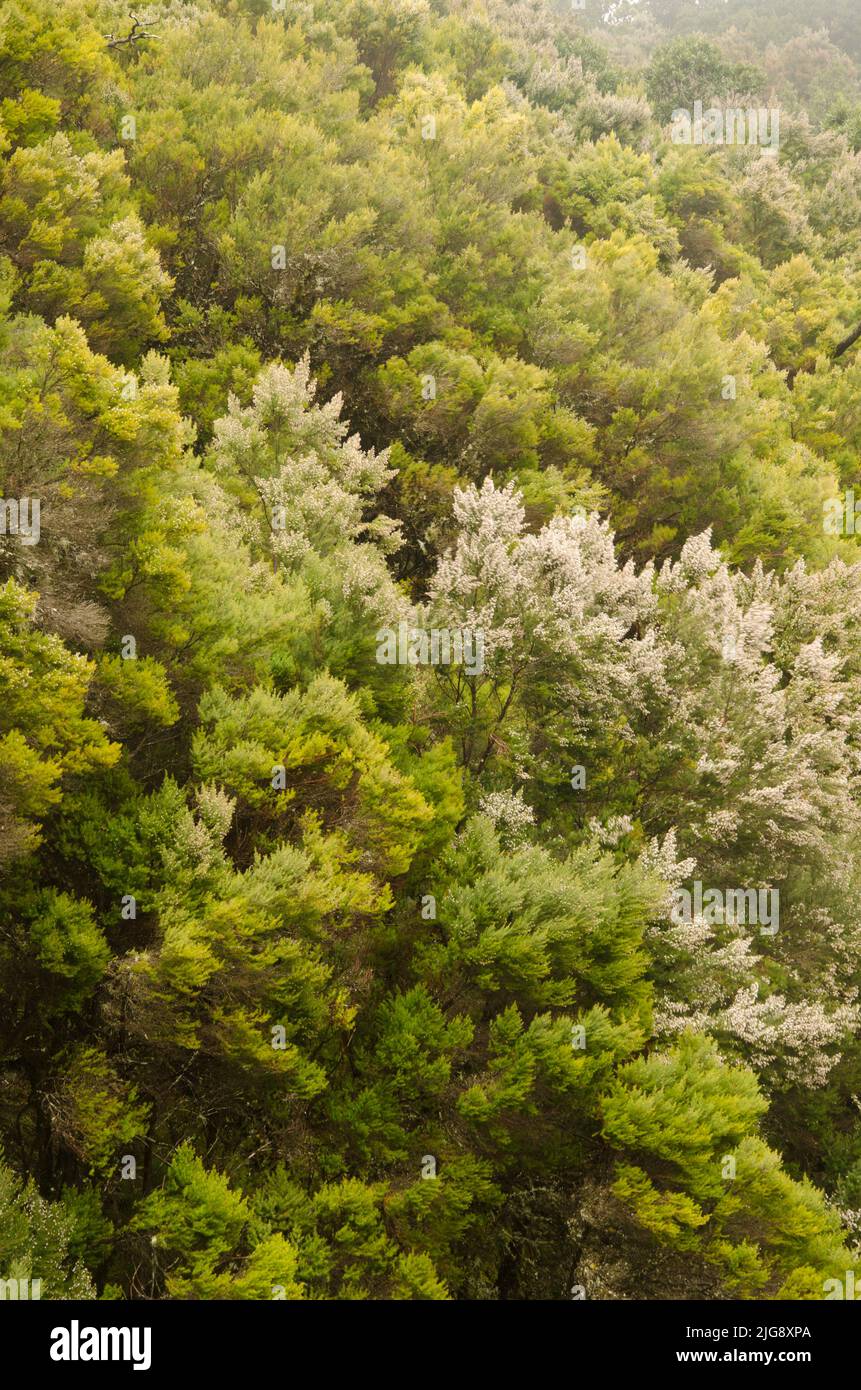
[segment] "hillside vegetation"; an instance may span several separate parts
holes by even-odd
[[[824,1299],[861,1267],[861,550],[861,13],[855,0],[647,0],[578,9],[537,0],[172,0],[132,11],[117,0],[7,0],[0,17],[0,1174],[0,1278],[42,1278],[42,1297],[198,1299]],[[775,147],[682,141],[673,121],[695,106],[770,111]]]

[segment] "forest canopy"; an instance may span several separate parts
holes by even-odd
[[[661,0],[575,5],[536,0],[205,0],[5,0],[0,38],[0,1280],[40,1280],[42,1298],[248,1300],[825,1299],[861,1277],[861,649],[861,476],[861,13],[855,0]]]

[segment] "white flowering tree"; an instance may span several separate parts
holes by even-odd
[[[456,729],[465,766],[480,774],[495,753],[506,750],[521,776],[530,776],[537,763],[545,766],[552,745],[572,746],[588,726],[616,718],[625,707],[642,703],[644,690],[659,672],[652,638],[635,635],[654,606],[650,570],[637,575],[632,564],[618,566],[609,527],[595,516],[555,517],[536,534],[527,532],[522,500],[511,484],[500,489],[488,478],[480,489],[472,485],[454,492],[454,515],[459,528],[456,544],[441,560],[430,587],[428,611],[435,624],[483,634],[483,672],[469,677],[462,667],[435,669],[433,687],[426,692],[427,704]],[[543,748],[530,735],[540,717]]]
[[[307,355],[292,369],[275,362],[261,371],[253,389],[251,405],[244,407],[231,394],[227,415],[215,422],[212,462],[217,472],[244,480],[258,500],[264,519],[263,541],[275,558],[294,563],[312,551],[329,555],[347,543],[372,538],[385,549],[397,541],[397,525],[383,517],[367,522],[362,511],[393,476],[385,453],[363,450],[358,435],[349,435],[349,424],[341,419],[342,399],[339,394],[323,405],[316,402],[316,388]]]
[[[316,613],[317,633],[303,660],[321,662],[348,678],[358,676],[370,686],[376,682],[374,631],[382,624],[395,624],[408,613],[408,605],[390,577],[384,556],[401,545],[397,524],[377,511],[377,496],[393,475],[386,454],[364,449],[341,416],[342,402],[339,394],[321,405],[318,400],[307,356],[291,369],[276,361],[260,371],[248,407],[231,395],[227,414],[216,421],[209,462],[225,489],[234,495],[244,510],[252,554],[269,557],[272,569],[287,582],[305,587]]]
[[[561,844],[596,838],[624,857],[668,853],[661,875],[672,888],[697,879],[709,887],[771,892],[779,906],[779,929],[765,934],[752,922],[658,919],[653,930],[658,1034],[710,1031],[729,1052],[760,1066],[772,1086],[822,1085],[857,1023],[861,923],[853,887],[859,871],[859,670],[840,616],[861,602],[859,574],[838,560],[815,577],[798,565],[783,579],[756,566],[748,576],[729,567],[706,533],[687,541],[677,561],[640,571],[618,562],[610,528],[596,517],[557,517],[530,534],[518,492],[488,482],[455,493],[456,544],[441,560],[430,587],[428,610],[434,622],[483,632],[484,668],[473,676],[460,667],[438,667],[419,681],[418,708],[459,733],[462,762],[484,790],[479,807],[504,823],[518,806],[517,836],[554,834]],[[568,780],[571,760],[583,765],[584,783],[560,813],[558,787]]]

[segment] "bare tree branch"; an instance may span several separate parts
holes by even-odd
[[[145,22],[132,12],[130,16],[132,23],[132,27],[127,35],[117,36],[112,33],[105,36],[108,48],[115,48],[145,40],[156,39],[160,37],[148,29]]]
[[[840,356],[852,346],[861,336],[861,323],[854,330],[835,347],[833,355],[836,358]]]

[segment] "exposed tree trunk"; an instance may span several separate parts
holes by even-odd
[[[854,344],[861,336],[861,323],[854,330],[835,347],[833,354],[834,358],[838,358]]]

